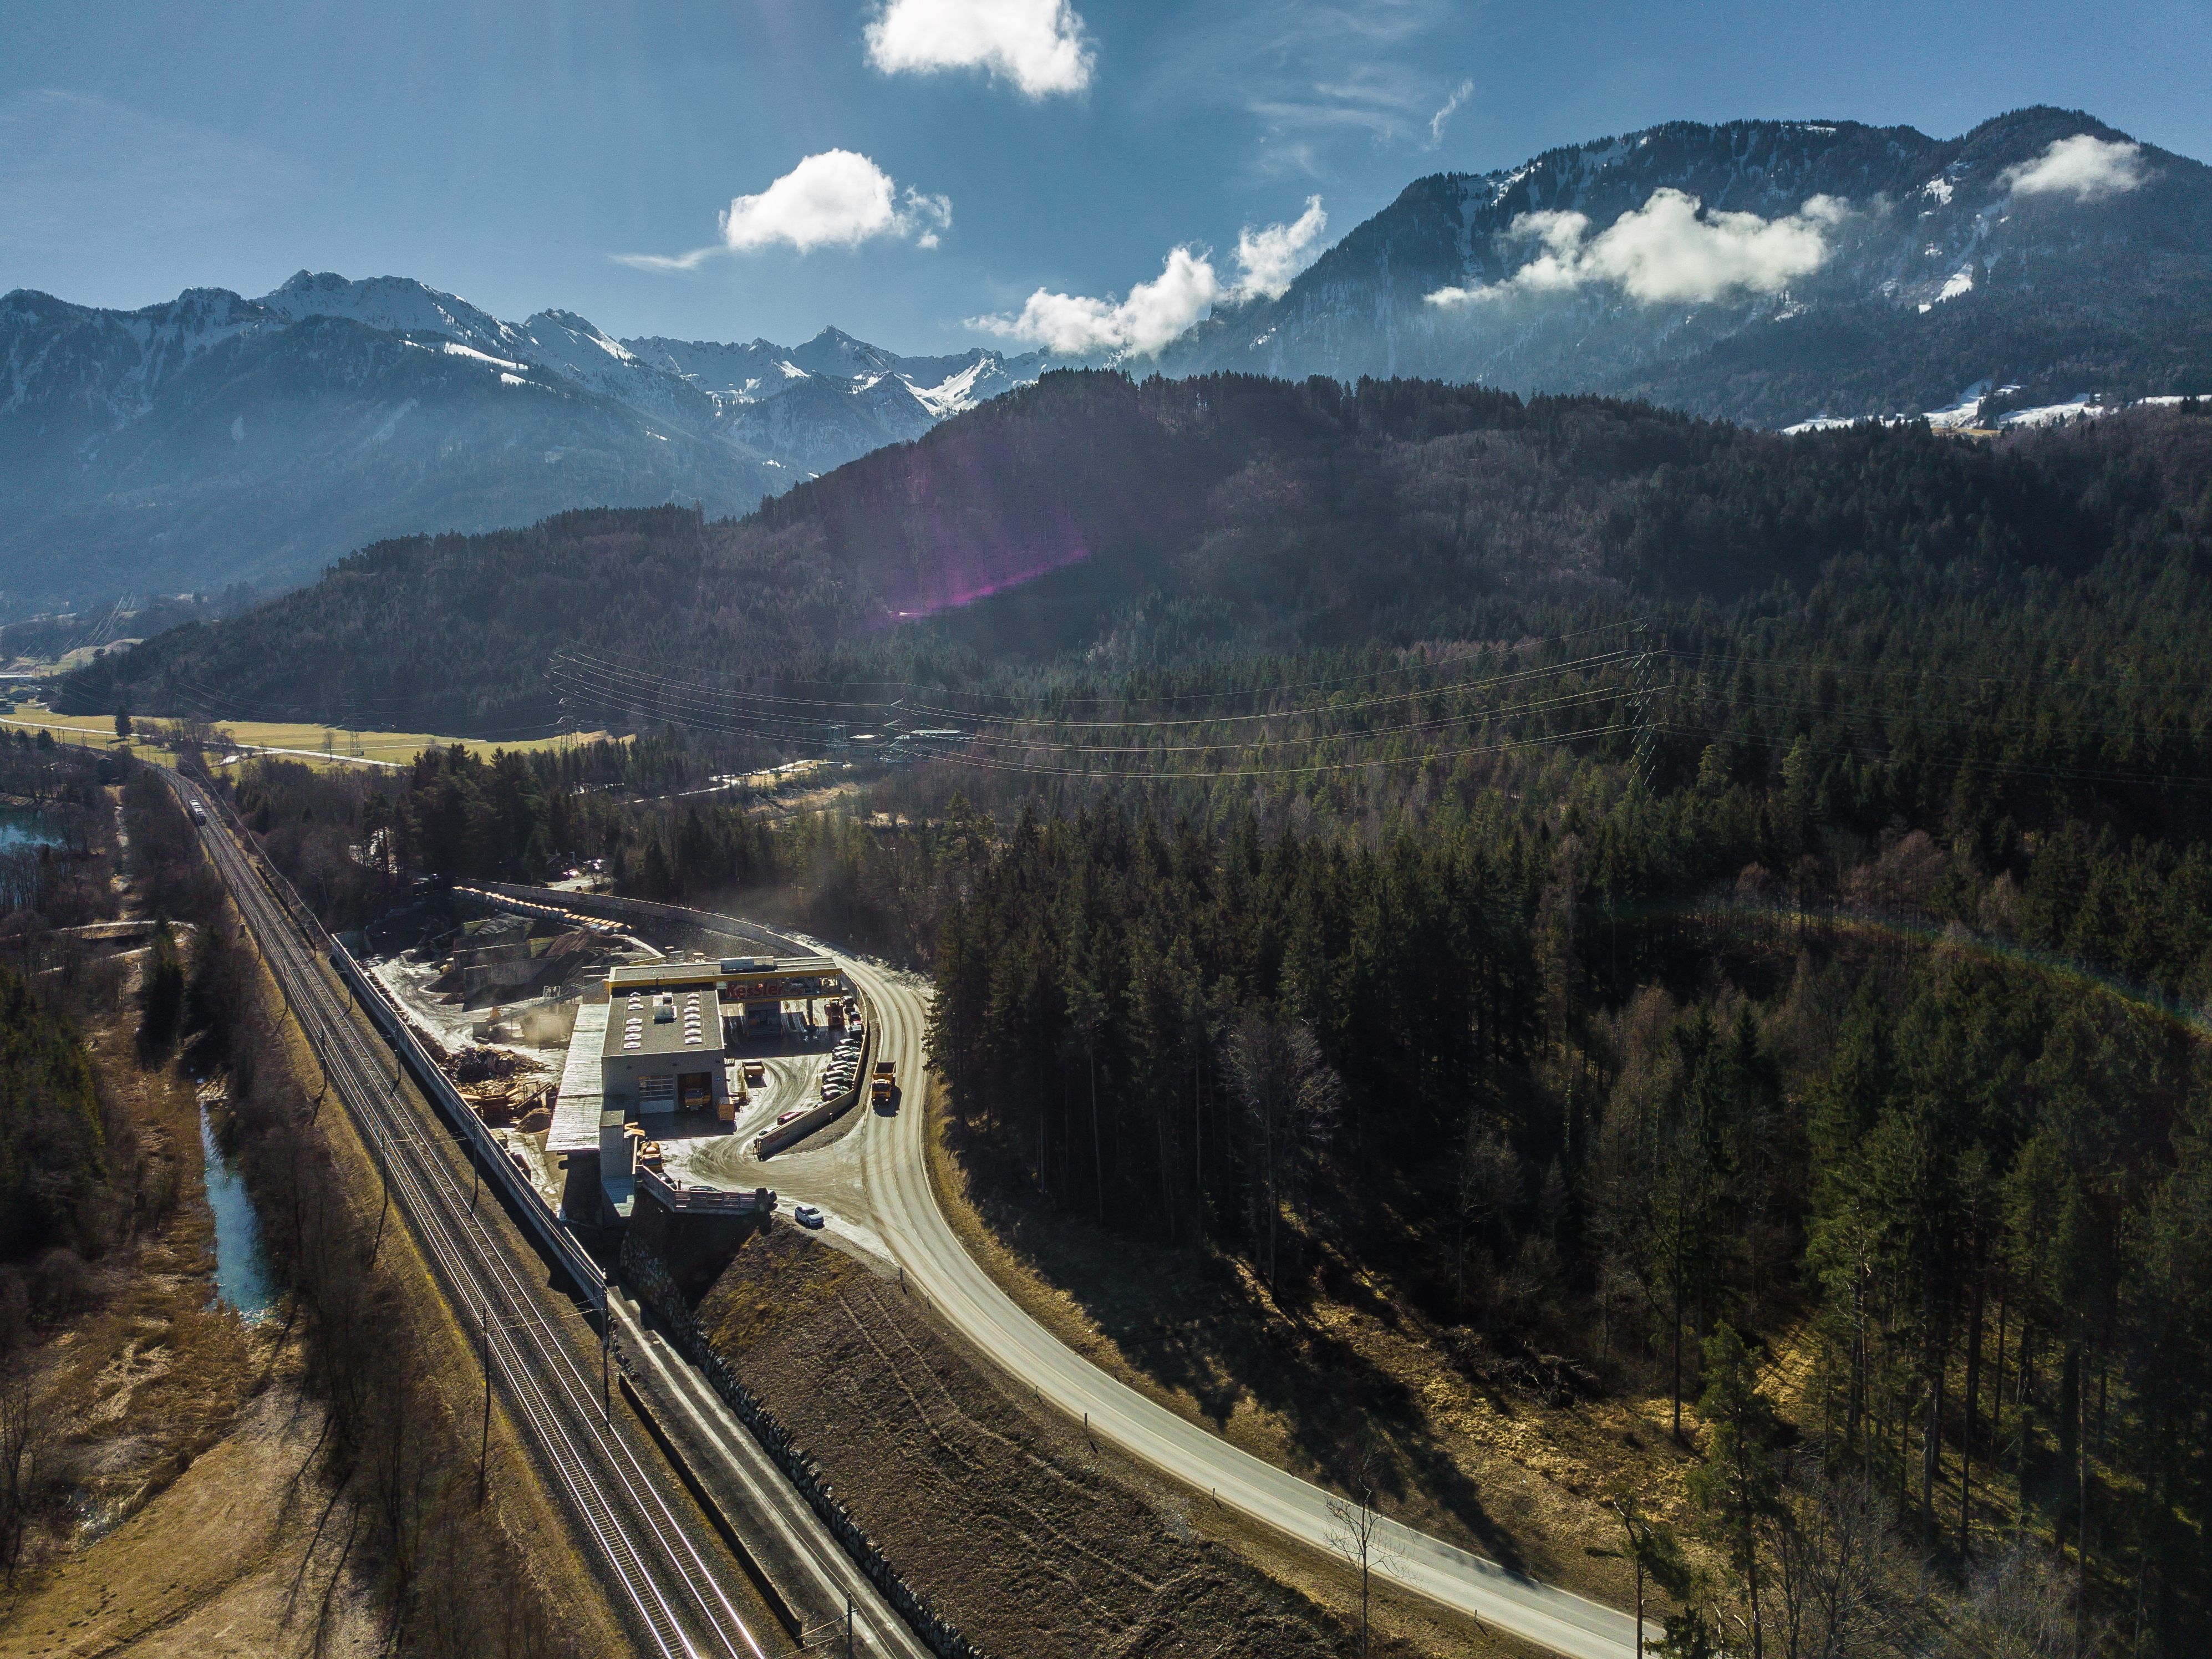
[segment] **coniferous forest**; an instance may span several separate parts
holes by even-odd
[[[1703,1567],[1631,1528],[1680,1613],[1673,1640],[1793,1653],[2073,1651],[2000,1644],[2021,1606],[2116,1652],[2200,1652],[2212,1629],[2212,422],[2192,410],[1986,447],[1873,430],[1784,441],[1589,399],[1528,404],[1430,390],[1066,380],[797,491],[729,536],[809,569],[825,558],[890,592],[930,525],[1006,508],[987,440],[1071,459],[1041,490],[1131,580],[956,607],[927,628],[826,648],[776,684],[832,708],[889,680],[959,740],[779,814],[695,789],[788,749],[759,678],[714,674],[702,654],[629,669],[635,740],[485,760],[440,749],[390,780],[264,760],[238,769],[240,811],[312,902],[352,925],[409,901],[421,878],[533,878],[593,858],[625,891],[771,912],[933,974],[933,1054],[964,1145],[1040,1211],[1231,1263],[1288,1306],[1347,1261],[1383,1276],[1470,1346],[1546,1356],[1566,1390],[1645,1389],[1705,1460],[1693,1485]],[[1096,393],[1125,453],[1171,414],[1215,431],[1146,493],[1113,495],[1052,402]]]

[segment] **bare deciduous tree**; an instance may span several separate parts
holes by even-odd
[[[1810,1455],[1792,1464],[1785,1487],[1783,1512],[1769,1530],[1786,1659],[1852,1659],[1857,1656],[1921,1651],[1927,1633],[1928,1606],[1922,1570],[1895,1538],[1885,1499],[1863,1470],[1848,1469],[1831,1475]]]
[[[1364,1659],[1370,1650],[1371,1595],[1375,1574],[1397,1576],[1406,1559],[1378,1504],[1377,1487],[1386,1463],[1380,1448],[1371,1441],[1363,1441],[1352,1452],[1344,1470],[1348,1492],[1328,1501],[1330,1521],[1328,1535],[1331,1547],[1358,1574],[1360,1652]]]

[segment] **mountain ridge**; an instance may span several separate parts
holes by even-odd
[[[1523,390],[1589,391],[1644,398],[1749,424],[1778,428],[1816,416],[1875,416],[1942,407],[1973,382],[2017,383],[2025,399],[2056,402],[2087,390],[2124,395],[2212,392],[2212,167],[2133,139],[2083,112],[2034,106],[1996,117],[1952,139],[1849,121],[1674,122],[1542,152],[1514,168],[1425,175],[1330,247],[1278,298],[1219,310],[1161,352],[1162,373],[1237,370],[1287,377],[1436,376]],[[1844,204],[1834,221],[1814,226],[1827,256],[1791,280],[1673,301],[1645,299],[1573,265],[1623,221],[1657,235],[1647,216],[1662,190],[1689,197],[1707,242],[1745,212],[1764,225],[1788,224],[1822,198]],[[2138,168],[2136,181],[2087,198],[2024,188],[2022,173],[2060,145],[2087,141]],[[1586,222],[1566,260],[1542,268],[1570,214]]]
[[[303,270],[259,299],[208,288],[132,312],[82,306],[27,289],[0,295],[0,617],[82,605],[126,591],[219,588],[242,580],[279,588],[307,579],[353,549],[399,532],[488,530],[577,507],[683,503],[730,514],[871,450],[918,436],[945,417],[1040,373],[1045,354],[903,357],[830,328],[799,347],[616,340],[575,312],[550,307],[514,324],[411,277],[350,278]],[[752,383],[714,369],[716,356],[769,366]]]
[[[2035,106],[1998,116],[1953,139],[1844,120],[1679,121],[1546,151],[1510,169],[1425,174],[1328,249],[1277,297],[1222,305],[1155,356],[1119,362],[1133,374],[1435,378],[1521,392],[1595,392],[1768,428],[1933,412],[1951,430],[1984,428],[2007,415],[2060,419],[2151,395],[2212,394],[2212,167],[2137,141],[2083,112]],[[138,591],[298,582],[356,547],[396,534],[524,524],[569,507],[677,503],[732,514],[1078,359],[1040,350],[902,356],[830,326],[798,345],[615,337],[559,307],[512,323],[410,277],[353,279],[303,270],[259,300],[206,288],[137,312],[103,311],[21,290],[0,297],[0,619]]]

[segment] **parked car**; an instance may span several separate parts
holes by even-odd
[[[781,1127],[805,1115],[805,1109],[793,1109],[780,1115],[775,1121],[776,1127]]]
[[[793,1212],[794,1220],[800,1225],[811,1229],[820,1229],[825,1224],[823,1214],[817,1207],[810,1205],[798,1205]]]

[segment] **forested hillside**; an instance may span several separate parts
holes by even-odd
[[[1186,575],[1232,538],[1187,631],[908,695],[924,714],[964,708],[967,736],[943,757],[861,784],[848,811],[784,823],[683,793],[754,740],[714,729],[488,763],[448,750],[392,781],[264,762],[241,769],[238,802],[275,857],[343,921],[377,915],[422,874],[530,877],[598,856],[623,890],[774,914],[930,967],[938,985],[932,1048],[970,1167],[1024,1212],[1192,1252],[1249,1291],[1259,1321],[1381,1294],[1470,1387],[1652,1395],[1687,1446],[1752,1436],[1749,1489],[1700,1473],[1669,1518],[1737,1566],[1667,1582],[1709,1632],[1741,1638],[1753,1612],[1826,1631],[1802,1574],[1856,1574],[1850,1653],[1981,1652],[2011,1618],[2157,1632],[2162,1653],[2202,1645],[2212,1571],[2199,1522],[2212,1485],[2212,420],[2176,414],[1982,451],[1878,432],[1785,444],[1604,404],[1498,403],[1474,431],[1269,451],[1309,507],[1205,520],[1206,490],[1160,477],[1157,506],[1064,479],[1092,526],[1200,501],[1166,564]],[[1347,495],[1456,443],[1528,469],[1466,514],[1376,540],[1382,558],[1430,557],[1431,608],[1340,563],[1358,509],[1325,510],[1328,454],[1363,457]],[[872,517],[834,479],[734,534],[756,549],[807,543],[895,573],[931,523],[991,493],[976,468],[909,514],[883,471]],[[1307,580],[1351,585],[1340,606],[1378,631],[1295,649],[1243,572],[1272,556]],[[1349,1370],[1407,1493],[1429,1490],[1431,1449],[1395,1382]],[[902,676],[924,659],[895,642],[843,658],[848,675]],[[1045,395],[1106,386],[1139,434],[1151,389],[1074,380]],[[1872,1516],[1876,1544],[1854,1562],[1822,1553]],[[1336,615],[1284,577],[1284,618]],[[1574,582],[1525,549],[1588,550]]]
[[[70,709],[292,719],[498,737],[549,731],[564,711],[584,726],[702,715],[737,726],[736,702],[698,706],[697,690],[771,692],[785,679],[829,680],[872,706],[886,679],[975,687],[1047,668],[1073,652],[1113,668],[1487,635],[1492,603],[1730,599],[1784,581],[1806,590],[1831,558],[1852,556],[2002,572],[2084,568],[2133,510],[2103,475],[2160,499],[2197,428],[2181,416],[2131,416],[2101,433],[2021,438],[1993,449],[1902,428],[1781,438],[1601,398],[1534,398],[1419,382],[1293,385],[1229,375],[1179,382],[1061,373],[794,490],[742,522],[708,522],[679,509],[568,514],[527,530],[382,543],[343,561],[317,585],[234,620],[181,628],[74,676],[64,701]],[[644,673],[548,675],[562,653],[617,660]],[[684,682],[664,696],[653,676]]]

